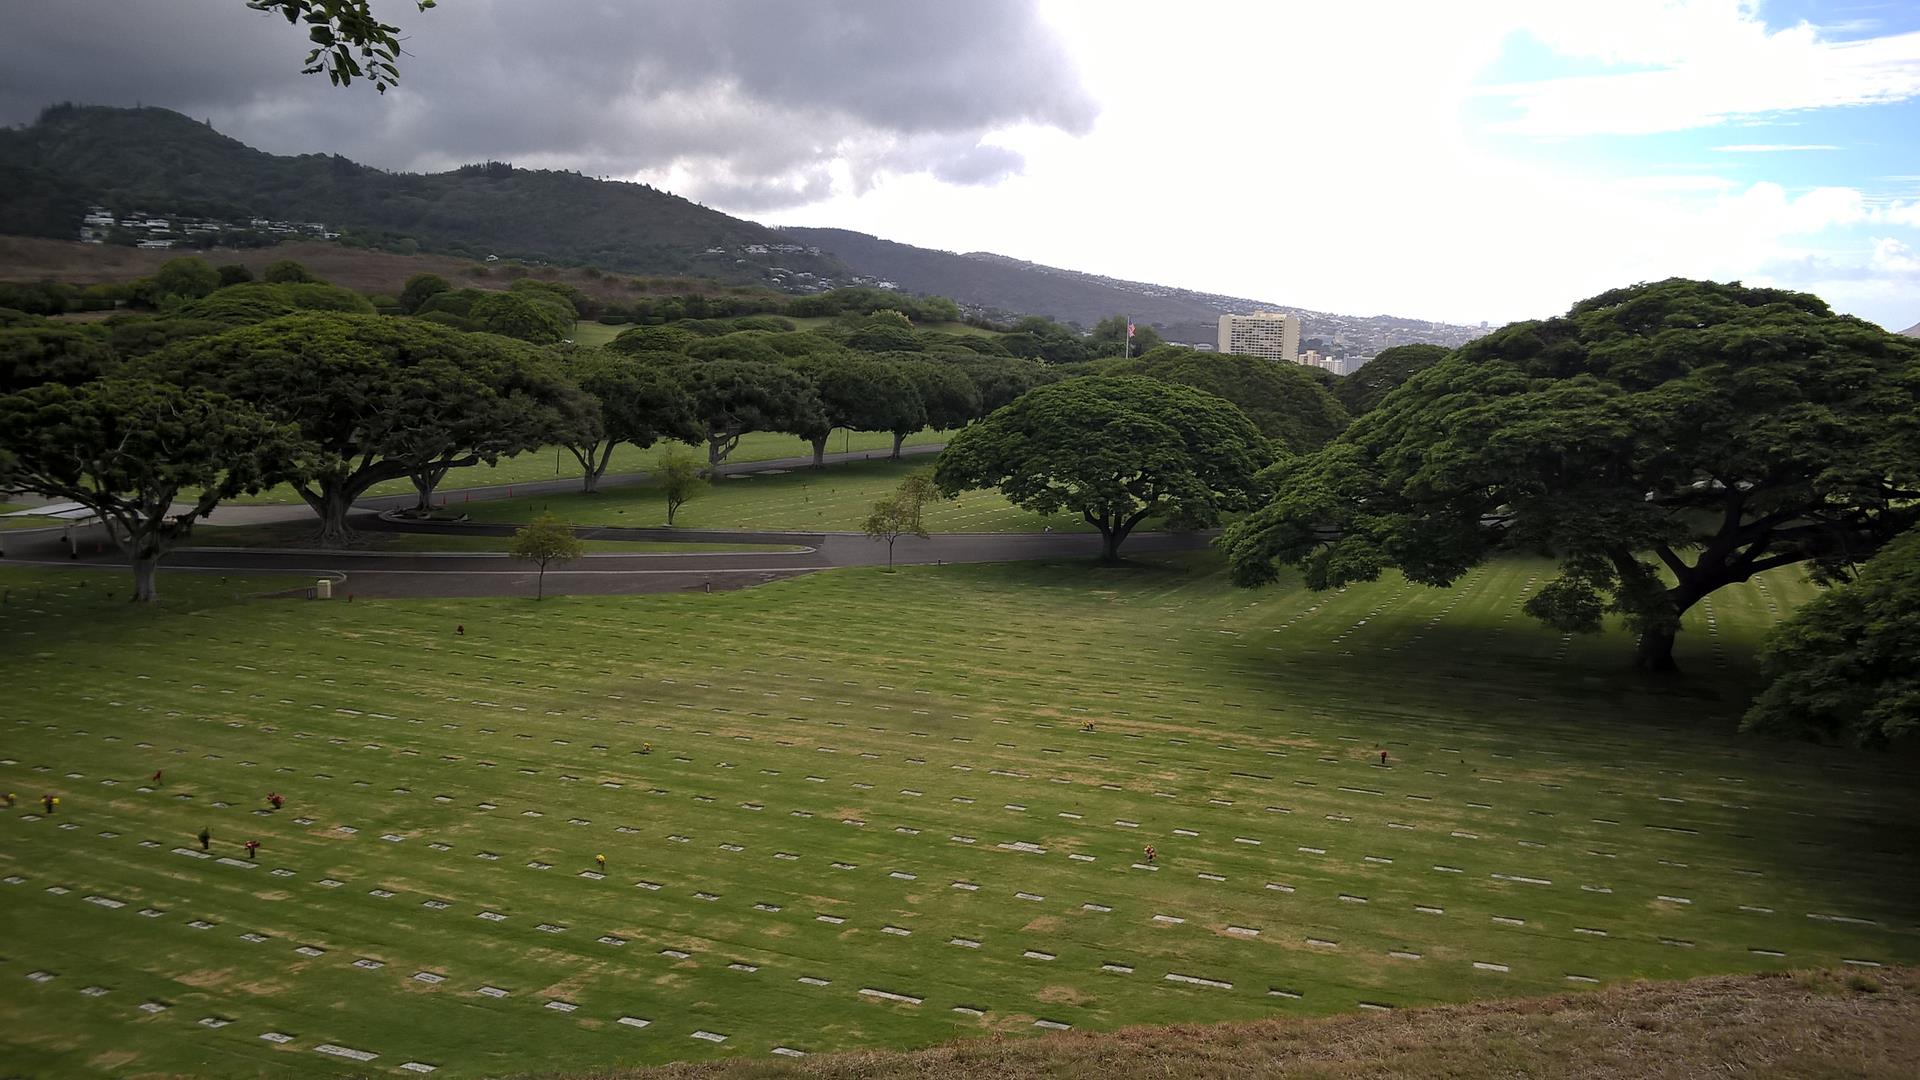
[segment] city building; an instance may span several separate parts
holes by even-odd
[[[1224,353],[1256,356],[1298,363],[1301,325],[1299,317],[1275,312],[1257,312],[1250,314],[1224,314],[1219,318],[1218,351]]]

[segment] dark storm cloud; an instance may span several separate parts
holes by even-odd
[[[416,12],[410,0],[376,0],[376,13],[404,28],[401,86],[382,97],[360,85],[343,91],[299,72],[304,37],[277,17],[250,12],[240,0],[0,0],[0,122],[21,123],[52,101],[163,105],[212,122],[223,131],[275,153],[330,151],[388,168],[430,170],[488,157],[607,176],[671,170],[682,193],[725,207],[763,209],[814,201],[831,190],[836,162],[858,190],[885,173],[927,172],[950,184],[993,183],[1021,169],[1020,155],[981,140],[995,127],[1027,122],[1085,134],[1097,112],[1059,40],[1027,0],[843,0],[833,4],[767,0],[445,0],[429,13]]]

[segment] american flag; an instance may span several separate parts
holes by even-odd
[[[1126,334],[1129,339],[1135,336],[1135,324],[1130,321],[1127,324]]]

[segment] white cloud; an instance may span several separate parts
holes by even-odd
[[[1737,0],[1618,0],[1614,3],[1579,6],[1542,3],[1543,12],[1524,20],[1529,32],[1562,55],[1635,66],[1635,70],[1482,87],[1480,95],[1507,103],[1518,115],[1500,126],[1507,133],[1547,137],[1650,134],[1703,128],[1793,111],[1897,102],[1920,96],[1920,31],[1849,41],[1828,40],[1819,27],[1806,23],[1770,31],[1758,15],[1758,5]]]
[[[1831,144],[1734,144],[1713,147],[1709,150],[1718,153],[1766,153],[1839,150],[1839,146]]]
[[[782,223],[841,226],[948,250],[988,250],[1050,264],[1333,311],[1395,314],[1470,322],[1544,316],[1609,287],[1675,275],[1758,280],[1761,269],[1815,256],[1867,267],[1865,244],[1836,242],[1834,230],[1920,226],[1920,202],[1891,206],[1850,186],[1797,190],[1766,179],[1768,157],[1643,168],[1638,176],[1607,178],[1572,156],[1516,158],[1501,139],[1490,144],[1474,127],[1477,81],[1517,33],[1539,33],[1588,55],[1636,63],[1679,61],[1699,50],[1702,25],[1753,41],[1767,34],[1739,20],[1739,5],[1690,4],[1662,24],[1623,16],[1614,30],[1608,8],[1575,21],[1560,3],[1486,0],[1466,5],[1230,5],[1194,0],[1176,7],[1152,0],[1054,1],[1044,12],[1059,28],[1102,111],[1092,133],[1080,138],[1035,125],[993,132],[992,140],[1026,156],[1026,170],[991,190],[945,188],[927,176],[885,178],[863,197],[847,195],[777,216]],[[1870,293],[1856,284],[1828,298],[1905,326],[1915,317],[1892,291]]]
[[[1904,275],[1920,275],[1920,253],[1916,253],[1913,248],[1898,239],[1888,237],[1875,239],[1870,265],[1876,270],[1891,274]]]

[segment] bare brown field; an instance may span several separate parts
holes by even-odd
[[[79,285],[128,282],[154,273],[165,261],[184,255],[197,255],[215,266],[238,262],[258,274],[268,265],[288,258],[300,262],[322,280],[369,295],[398,295],[408,277],[421,273],[437,273],[458,287],[502,290],[520,276],[562,281],[603,300],[650,295],[713,294],[729,292],[730,287],[702,278],[652,277],[607,273],[592,275],[579,268],[523,267],[509,263],[486,264],[463,258],[430,254],[407,256],[316,241],[292,242],[259,249],[152,250],[26,237],[0,236],[0,282],[33,282],[48,279]]]
[[[1703,1076],[1908,1078],[1920,1059],[1920,969],[1892,968],[1873,971],[1817,971],[1625,984],[1599,991],[1316,1019],[1130,1028],[1106,1034],[971,1039],[921,1051],[834,1054],[791,1061],[761,1059],[570,1074],[568,1080],[764,1080],[777,1077],[857,1080],[896,1076],[943,1080],[977,1077],[1347,1078],[1389,1076],[1405,1078],[1677,1078]]]

